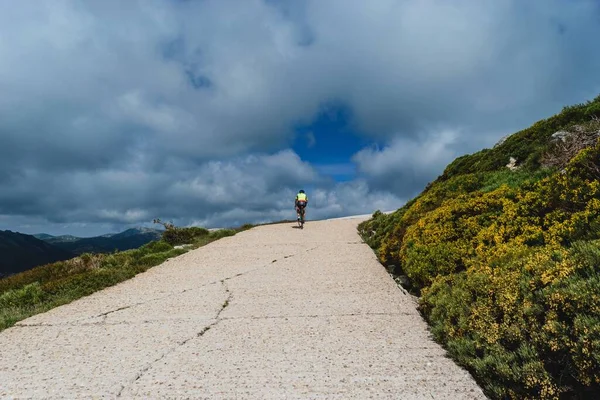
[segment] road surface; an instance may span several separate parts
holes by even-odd
[[[356,233],[356,226],[361,219],[344,219],[308,223],[303,231],[290,224],[263,226],[221,240],[173,259],[130,280],[69,304],[25,320],[0,334],[0,398],[98,398],[295,399],[480,399],[485,397],[470,375],[447,358],[443,349],[431,340],[426,325],[417,312],[415,300],[396,285]]]

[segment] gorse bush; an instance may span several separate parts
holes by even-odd
[[[376,251],[381,261],[407,277],[420,295],[420,309],[430,325],[434,337],[446,346],[451,356],[470,371],[490,396],[497,399],[510,398],[600,398],[600,141],[590,142],[556,169],[539,168],[539,160],[549,151],[557,151],[549,137],[557,130],[575,132],[589,126],[589,114],[596,112],[600,97],[593,102],[564,109],[562,113],[515,135],[496,148],[458,159],[418,197],[391,215],[375,213],[372,219],[359,226],[359,232]],[[511,171],[501,165],[516,153],[524,161],[519,170]],[[491,155],[501,161],[496,170],[483,158]]]

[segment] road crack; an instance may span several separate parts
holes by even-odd
[[[112,323],[107,322],[108,315],[147,304],[159,301],[175,296],[192,291],[199,290],[207,286],[225,282],[257,271],[267,267],[280,260],[276,259],[271,262],[244,272],[237,273],[228,277],[206,283],[194,288],[188,288],[180,291],[168,293],[162,296],[131,304],[113,309],[87,317],[64,323],[17,323],[13,327],[43,327],[66,326],[85,326],[112,325],[129,324],[123,321]],[[281,259],[286,259],[297,256],[301,251],[295,253],[286,255]],[[103,320],[96,322],[85,322],[85,321],[101,318]],[[304,251],[309,253],[320,246],[316,246]],[[156,321],[142,321],[142,323],[150,323]]]
[[[177,342],[177,344],[164,352],[157,358],[143,367],[129,383],[122,386],[116,396],[117,398],[121,397],[127,388],[133,386],[138,381],[156,364],[194,339],[200,338],[205,335],[208,331],[223,320],[219,317],[225,309],[229,306],[232,298],[232,293],[229,289],[226,283],[226,279],[219,281],[223,286],[227,295],[226,298],[214,317],[214,322],[208,325],[196,334],[181,341]]]

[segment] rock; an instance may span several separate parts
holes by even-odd
[[[386,270],[391,274],[395,274],[396,266],[394,265],[388,265],[384,267],[386,268]]]
[[[556,141],[560,140],[563,142],[565,142],[567,138],[571,136],[572,135],[570,132],[564,131],[558,131],[551,135],[551,141]]]
[[[394,278],[396,283],[405,289],[410,290],[412,287],[412,285],[409,278],[405,275],[400,275]]]
[[[518,169],[519,167],[515,164],[517,163],[517,159],[513,157],[510,157],[509,162],[506,166],[508,168],[512,171],[514,171]]]

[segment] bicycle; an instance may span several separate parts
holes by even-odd
[[[297,216],[298,214],[297,222],[300,229],[304,229],[303,228],[305,221],[305,207],[298,207],[297,210]]]

